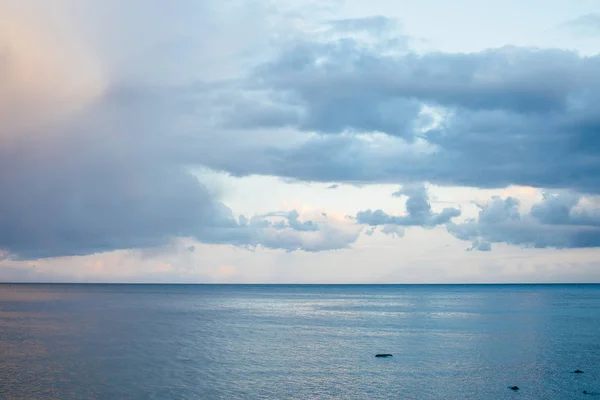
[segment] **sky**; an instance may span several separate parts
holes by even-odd
[[[229,0],[225,1],[93,0],[0,0],[0,282],[304,283],[449,283],[600,282],[600,3],[595,0],[492,1],[392,0]]]

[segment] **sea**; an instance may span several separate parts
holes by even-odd
[[[100,284],[0,284],[0,399],[417,399],[522,399],[559,400],[600,398],[600,285],[587,284],[551,285],[130,285]],[[378,353],[394,354],[387,358],[374,357]]]

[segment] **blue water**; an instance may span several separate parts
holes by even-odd
[[[5,285],[0,285],[0,399],[456,399],[567,399],[590,398],[581,391],[600,392],[600,285],[422,285],[366,286],[156,285]],[[379,352],[395,354],[391,359],[374,358]],[[514,384],[521,388],[517,393],[506,388]],[[584,374],[572,374],[575,369],[582,369]]]

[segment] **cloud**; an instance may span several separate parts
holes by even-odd
[[[342,221],[336,221],[326,216],[322,216],[318,222],[312,221],[299,221],[299,213],[295,210],[288,212],[273,212],[248,219],[240,216],[240,225],[250,233],[241,244],[246,243],[250,246],[258,246],[289,251],[303,250],[310,252],[315,252],[347,248],[358,239],[361,229]]]
[[[360,18],[352,18],[338,19],[329,21],[329,25],[335,30],[348,32],[361,31],[371,32],[377,35],[379,35],[398,30],[398,22],[392,19],[379,15],[374,15]]]
[[[478,250],[487,251],[491,250],[491,243],[504,243],[529,247],[544,248],[548,247],[561,248],[580,248],[600,246],[600,212],[598,208],[576,210],[575,207],[580,203],[581,197],[568,193],[546,193],[542,202],[533,206],[528,214],[522,215],[519,209],[520,203],[517,199],[510,197],[505,198],[493,197],[487,204],[477,205],[480,209],[478,218],[469,219],[463,223],[451,223],[447,225],[448,231],[457,238],[463,240],[469,240],[473,242],[471,250]]]
[[[600,14],[594,13],[590,13],[588,14],[582,15],[572,20],[566,22],[561,26],[576,32],[588,35],[596,35],[600,34]]]
[[[291,228],[298,231],[316,231],[320,228],[312,221],[301,222],[298,220],[299,216],[298,212],[294,210],[290,212],[274,212],[263,215],[258,217],[259,223],[266,223],[276,229],[280,229]],[[280,217],[284,219],[272,225],[267,219],[271,217]]]
[[[268,217],[282,217],[284,221],[272,223],[264,217],[253,218],[249,224],[236,219],[231,210],[212,196],[198,180],[183,168],[168,165],[133,154],[123,155],[115,150],[103,151],[101,142],[92,142],[87,145],[79,143],[55,149],[13,149],[0,157],[0,186],[4,188],[0,203],[0,247],[23,258],[32,258],[77,255],[129,248],[140,248],[165,245],[172,237],[193,237],[205,243],[224,243],[245,246],[263,246],[288,250],[302,249],[307,242],[310,250],[346,247],[348,243],[340,243],[340,231],[325,227],[329,222],[300,221],[298,212],[274,213]]]
[[[241,85],[247,100],[224,112],[247,129],[295,129],[307,135],[291,143],[274,143],[266,148],[247,149],[243,167],[232,160],[222,160],[210,166],[240,175],[256,173],[276,175],[306,180],[367,183],[425,181],[448,186],[456,185],[488,188],[515,185],[543,188],[568,188],[580,192],[599,193],[600,186],[596,177],[600,172],[600,140],[596,133],[600,126],[600,72],[600,56],[583,57],[570,50],[505,47],[464,54],[440,53],[415,54],[408,52],[388,54],[358,39],[304,39],[289,43],[274,59],[257,67]]]
[[[57,14],[64,13],[64,31],[56,32],[53,19],[44,13],[45,6],[19,8],[18,12],[1,6],[3,21],[10,20],[13,33],[36,31],[30,35],[2,35],[0,50],[0,102],[15,105],[8,118],[0,118],[0,247],[13,258],[30,259],[91,254],[119,249],[139,249],[164,246],[176,237],[191,237],[203,243],[229,244],[251,248],[261,246],[273,249],[319,251],[346,247],[356,239],[356,230],[335,226],[335,221],[300,221],[296,210],[252,218],[238,217],[190,173],[186,155],[186,140],[193,137],[198,164],[211,148],[201,148],[212,141],[208,125],[202,123],[204,111],[195,109],[216,92],[211,84],[195,83],[192,91],[186,84],[197,81],[194,66],[180,66],[176,80],[162,79],[179,67],[155,51],[167,42],[172,51],[175,42],[186,41],[175,31],[175,25],[192,29],[202,25],[193,16],[209,19],[214,15],[236,21],[235,15],[226,17],[214,10],[185,1],[173,6],[155,33],[152,22],[164,18],[154,3],[140,8],[143,12],[128,14],[124,21],[113,14],[113,8],[105,2],[93,2],[80,9],[81,15],[71,16],[69,2],[56,3]],[[97,22],[85,28],[79,24],[95,14],[100,18],[111,16],[117,18],[109,36]],[[205,65],[220,58],[222,49],[208,49],[209,41],[200,37]],[[220,79],[216,71],[205,70],[203,78]],[[238,60],[239,44],[233,44],[234,59]],[[136,48],[141,59],[127,52]],[[118,35],[135,29],[142,29],[130,35]],[[190,40],[199,40],[196,31]],[[173,16],[183,17],[177,23]],[[112,42],[118,36],[122,43]]]
[[[238,175],[265,174],[310,181],[362,183],[431,181],[443,185],[498,187],[510,184],[571,189],[586,193],[600,193],[599,84],[600,59],[567,51],[508,47],[467,54],[437,53],[413,54],[393,21],[381,17],[323,22],[315,32],[297,26],[320,23],[296,14],[295,4],[283,11],[264,1],[233,1],[225,9],[202,2],[184,0],[166,9],[160,2],[95,1],[76,8],[70,0],[47,5],[33,0],[0,6],[0,197],[0,247],[15,257],[32,258],[87,254],[117,249],[159,247],[176,237],[192,237],[201,242],[291,250],[317,251],[344,248],[355,242],[359,229],[331,220],[303,220],[295,210],[245,218],[236,215],[189,172],[190,167],[204,166]],[[402,226],[434,226],[448,223],[459,211],[452,208],[433,214],[426,195],[417,189],[403,191],[408,198],[406,216],[391,216],[380,210],[357,213],[357,221],[400,235]],[[551,216],[541,208],[527,218],[532,233],[513,242],[555,245],[593,244],[596,225],[585,225],[594,215],[570,211],[568,223],[545,223],[554,231],[574,231],[560,240],[538,241],[532,232]],[[499,224],[484,220],[452,229],[470,241],[483,236],[490,244],[504,238],[490,233]],[[505,215],[503,224],[519,224]]]
[[[468,249],[466,250],[470,251],[477,250],[486,252],[491,251],[491,243],[479,239],[475,239],[472,244],[472,246]]]
[[[403,227],[392,224],[386,224],[381,228],[381,232],[387,235],[389,235],[395,237],[400,237],[404,236],[405,232],[404,228]],[[372,236],[372,231],[371,234]]]
[[[427,190],[424,185],[407,185],[392,195],[396,197],[406,196],[406,215],[402,216],[393,216],[389,215],[381,209],[361,211],[357,213],[355,218],[357,223],[372,226],[383,226],[382,232],[388,234],[395,234],[399,236],[403,236],[403,230],[394,228],[398,227],[420,226],[430,228],[435,226],[449,223],[452,218],[457,217],[461,214],[460,210],[455,208],[445,208],[439,213],[433,213],[431,207]]]
[[[531,215],[540,221],[541,223],[555,225],[571,225],[600,227],[600,208],[584,208],[576,209],[583,198],[579,195],[567,192],[552,193],[546,192],[543,195],[543,202],[539,204],[534,205],[531,210]]]
[[[591,67],[573,52],[547,49],[542,50],[507,47],[468,54],[431,53],[422,55],[409,54],[389,55],[381,54],[360,42],[348,38],[325,43],[297,42],[286,48],[278,58],[258,69],[255,78],[268,89],[287,92],[288,98],[303,106],[305,119],[299,125],[326,133],[339,131],[348,128],[364,131],[380,131],[403,136],[413,136],[411,131],[382,129],[384,124],[409,127],[402,120],[413,119],[419,114],[421,102],[479,110],[506,110],[521,113],[557,110],[566,106],[567,95],[580,83],[575,74]],[[328,115],[349,121],[344,123],[335,119],[335,126],[332,117],[323,122],[318,117]],[[399,114],[386,114],[387,108],[405,112]],[[357,115],[348,111],[361,111]],[[358,109],[355,105],[365,106]]]

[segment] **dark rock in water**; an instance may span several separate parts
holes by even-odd
[[[393,357],[393,355],[391,354],[376,354],[375,357]]]
[[[574,371],[572,372],[578,374],[584,373],[584,371],[578,369]]]
[[[512,386],[508,388],[514,391],[520,390],[519,389],[519,387],[517,386]]]

